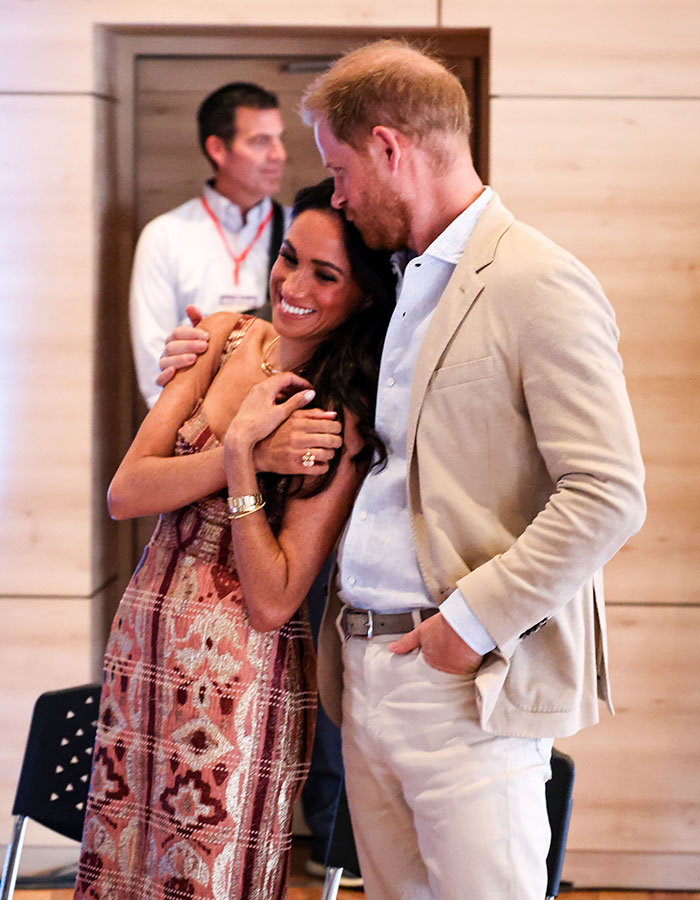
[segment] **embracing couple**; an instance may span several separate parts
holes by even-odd
[[[312,580],[338,541],[337,562],[319,643],[318,678],[322,704],[342,729],[347,788],[367,898],[379,900],[543,900],[549,839],[545,794],[552,740],[597,721],[599,697],[609,703],[601,568],[644,521],[643,468],[623,376],[614,314],[594,276],[570,254],[513,217],[474,169],[469,147],[469,112],[462,84],[438,62],[400,42],[382,41],[348,53],[310,86],[302,107],[333,180],[301,192],[269,282],[273,324],[221,312],[174,335],[163,360],[165,386],[109,488],[114,516],[163,514],[120,606],[107,650],[100,725],[77,891],[79,897],[270,898],[285,897],[291,809],[307,767],[315,692],[313,660],[303,602]]]

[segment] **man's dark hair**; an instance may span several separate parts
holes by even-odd
[[[200,105],[197,115],[199,143],[203,153],[213,163],[206,150],[205,141],[212,134],[228,143],[235,137],[236,109],[242,107],[265,110],[279,108],[279,102],[276,95],[254,83],[242,82],[233,82],[222,86],[207,96]]]

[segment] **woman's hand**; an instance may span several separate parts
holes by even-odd
[[[285,372],[274,375],[254,386],[241,404],[226,433],[224,440],[225,456],[232,452],[251,451],[254,446],[269,435],[295,411],[304,407],[313,400],[315,394],[309,382],[292,372]],[[295,391],[288,399],[280,403],[276,402],[279,395],[286,395],[291,391]]]
[[[254,446],[253,454],[256,471],[283,474],[310,475],[320,475],[328,471],[330,462],[343,445],[342,428],[335,411],[308,407],[294,411],[274,432]],[[307,452],[313,454],[313,467],[305,460]]]

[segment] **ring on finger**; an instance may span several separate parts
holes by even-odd
[[[315,464],[316,458],[314,454],[311,449],[307,449],[302,457],[302,466],[306,468],[311,468]]]

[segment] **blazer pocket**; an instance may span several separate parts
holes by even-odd
[[[436,370],[431,377],[431,387],[436,390],[492,377],[494,368],[493,358],[489,356],[442,367]]]

